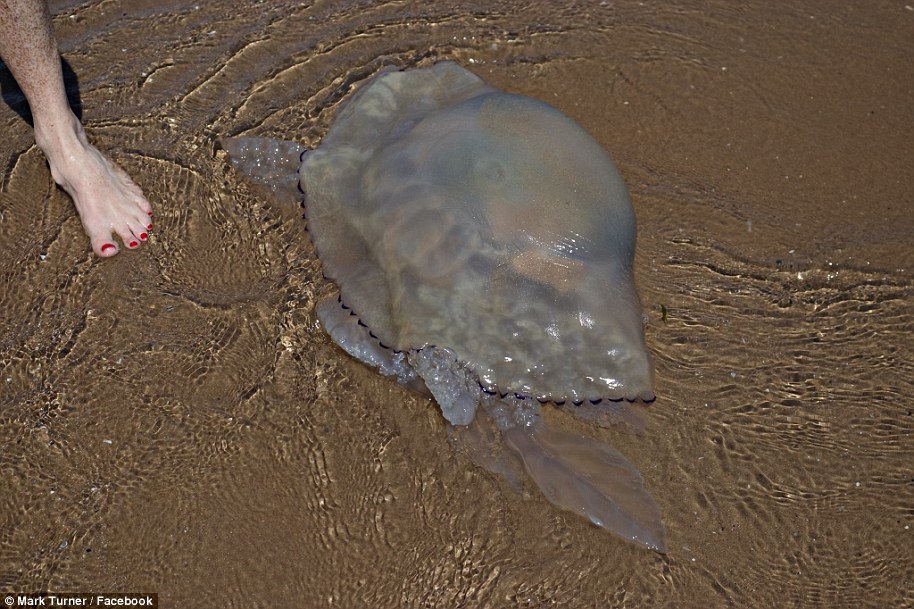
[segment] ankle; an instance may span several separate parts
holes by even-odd
[[[76,150],[85,146],[86,138],[83,126],[68,108],[65,113],[57,113],[49,117],[34,114],[34,134],[36,143],[52,163],[63,159],[71,154]]]

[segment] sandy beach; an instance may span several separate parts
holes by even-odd
[[[62,53],[77,79],[68,83],[91,139],[135,178],[155,207],[155,229],[148,244],[105,260],[95,258],[68,196],[55,186],[24,115],[28,111],[5,66],[0,67],[0,499],[0,592],[155,592],[161,607],[694,608],[914,608],[914,128],[914,5],[897,2],[667,2],[310,2],[62,1],[50,3]],[[545,412],[552,426],[598,438],[624,453],[639,469],[666,522],[668,554],[658,554],[625,542],[531,493],[520,495],[453,446],[437,406],[363,367],[330,341],[315,318],[314,305],[334,288],[324,277],[296,203],[275,201],[230,169],[215,142],[222,136],[265,136],[319,146],[341,104],[381,68],[429,65],[454,60],[501,89],[542,99],[577,120],[611,153],[630,190],[639,226],[635,271],[656,370],[656,401],[646,409],[646,430],[592,427],[555,408]]]

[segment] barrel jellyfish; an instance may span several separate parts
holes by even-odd
[[[380,373],[433,397],[475,461],[514,480],[525,472],[551,503],[580,515],[630,541],[665,552],[664,530],[659,510],[635,467],[619,452],[595,440],[546,425],[540,408],[549,405],[588,415],[654,399],[652,361],[645,347],[642,311],[632,277],[636,227],[631,201],[615,165],[599,144],[574,121],[542,101],[499,91],[455,63],[443,62],[427,68],[382,72],[364,85],[342,106],[321,145],[310,151],[295,143],[253,138],[227,138],[220,141],[234,167],[281,195],[294,193],[302,200],[308,230],[326,276],[339,287],[338,296],[318,303],[317,316],[336,344]]]

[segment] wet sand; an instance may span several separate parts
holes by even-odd
[[[2,69],[5,103],[0,106],[0,587],[5,591],[158,591],[161,607],[914,607],[914,131],[914,8],[899,2],[700,3],[325,2],[203,3],[158,0],[117,3],[53,2],[61,51],[75,70],[89,136],[135,177],[155,206],[155,235],[138,251],[95,260],[69,199],[55,187]],[[331,343],[316,322],[313,306],[329,289],[294,205],[273,202],[243,182],[214,151],[217,136],[247,134],[319,143],[341,102],[381,67],[426,65],[440,59],[456,60],[500,88],[541,98],[575,118],[612,153],[632,193],[639,225],[636,273],[657,370],[656,393],[643,434],[589,427],[562,412],[547,412],[554,426],[598,437],[623,452],[642,472],[665,517],[669,554],[646,552],[553,507],[537,494],[522,497],[450,446],[438,408],[358,364]]]

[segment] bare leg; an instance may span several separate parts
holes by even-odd
[[[88,142],[82,125],[70,109],[66,97],[59,54],[52,30],[49,10],[45,0],[0,0],[0,54],[25,94],[32,111],[36,143],[47,156],[53,179],[71,196],[96,255],[107,257],[118,253],[119,249],[111,233],[119,235],[125,246],[132,249],[147,239],[147,231],[151,229],[151,206],[138,186],[118,167]]]

